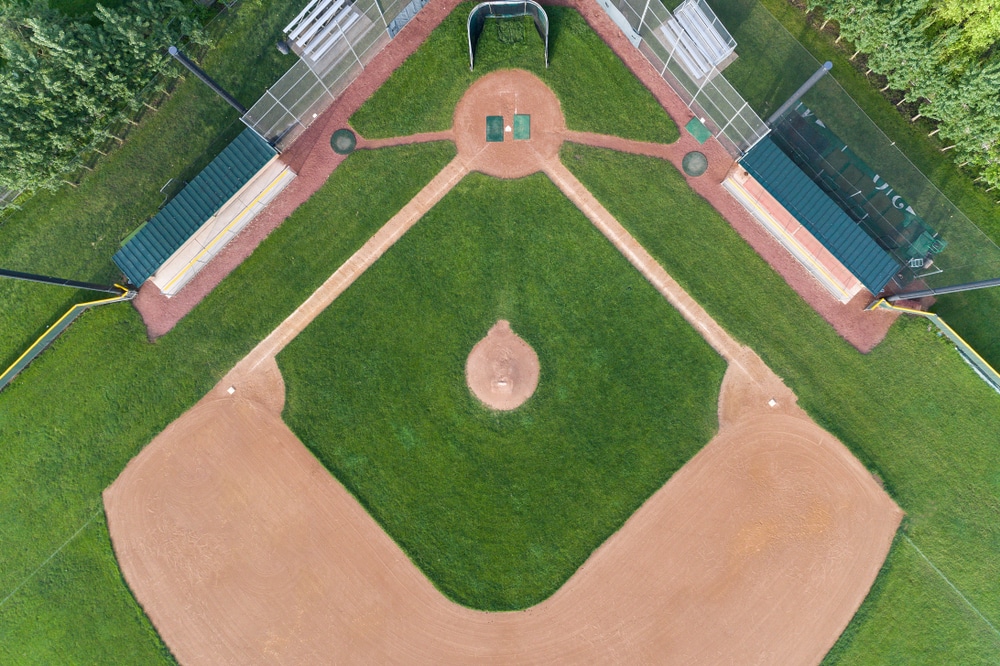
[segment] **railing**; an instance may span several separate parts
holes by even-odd
[[[82,303],[74,305],[51,326],[9,367],[0,376],[0,392],[4,389],[18,374],[40,354],[81,314],[92,307],[100,305],[132,300],[137,293],[119,285],[114,285],[123,291],[121,295],[115,297]]]
[[[764,122],[720,72],[719,63],[708,63],[705,73],[688,72],[682,57],[678,52],[678,41],[668,40],[662,31],[663,26],[678,25],[676,18],[657,0],[616,0],[616,6],[642,40],[637,47],[682,100],[701,120],[734,158],[739,158],[769,132]],[[704,0],[687,0],[678,10],[702,12],[710,26],[721,28],[718,36],[725,44],[735,48],[735,41]]]

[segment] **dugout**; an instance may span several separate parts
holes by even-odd
[[[132,284],[140,286],[149,278],[168,298],[177,293],[294,178],[295,174],[277,158],[277,152],[251,129],[246,129],[152,218],[126,239],[113,259]]]
[[[741,159],[723,184],[768,230],[787,249],[840,301],[846,303],[864,288],[873,294],[879,294],[902,267],[901,263],[877,242],[787,155],[769,134]]]

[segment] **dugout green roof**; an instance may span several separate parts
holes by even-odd
[[[901,264],[872,238],[817,185],[767,136],[762,140],[740,160],[740,164],[873,294],[879,294],[887,283],[901,269]]]
[[[182,190],[153,217],[125,242],[112,259],[134,285],[141,285],[262,168],[278,153],[251,129],[246,129],[238,136]]]

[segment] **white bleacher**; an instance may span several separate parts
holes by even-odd
[[[361,14],[353,8],[353,4],[342,0],[312,0],[299,15],[285,27],[284,32],[300,57],[306,57],[315,62],[319,60],[325,55],[340,41],[346,39],[346,31],[361,18]]]
[[[702,0],[685,0],[674,12],[670,19],[660,26],[660,32],[668,49],[684,70],[694,81],[699,82],[717,72],[734,57],[736,43],[708,5]]]

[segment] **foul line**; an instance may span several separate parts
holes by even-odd
[[[99,507],[78,530],[61,545],[54,552],[23,580],[2,600],[0,600],[0,609],[30,580],[53,559],[56,555],[79,535],[93,520],[101,511]]]
[[[901,535],[927,563],[954,591],[990,628],[1000,638],[1000,632],[971,602],[933,563],[916,545],[906,534]]]

